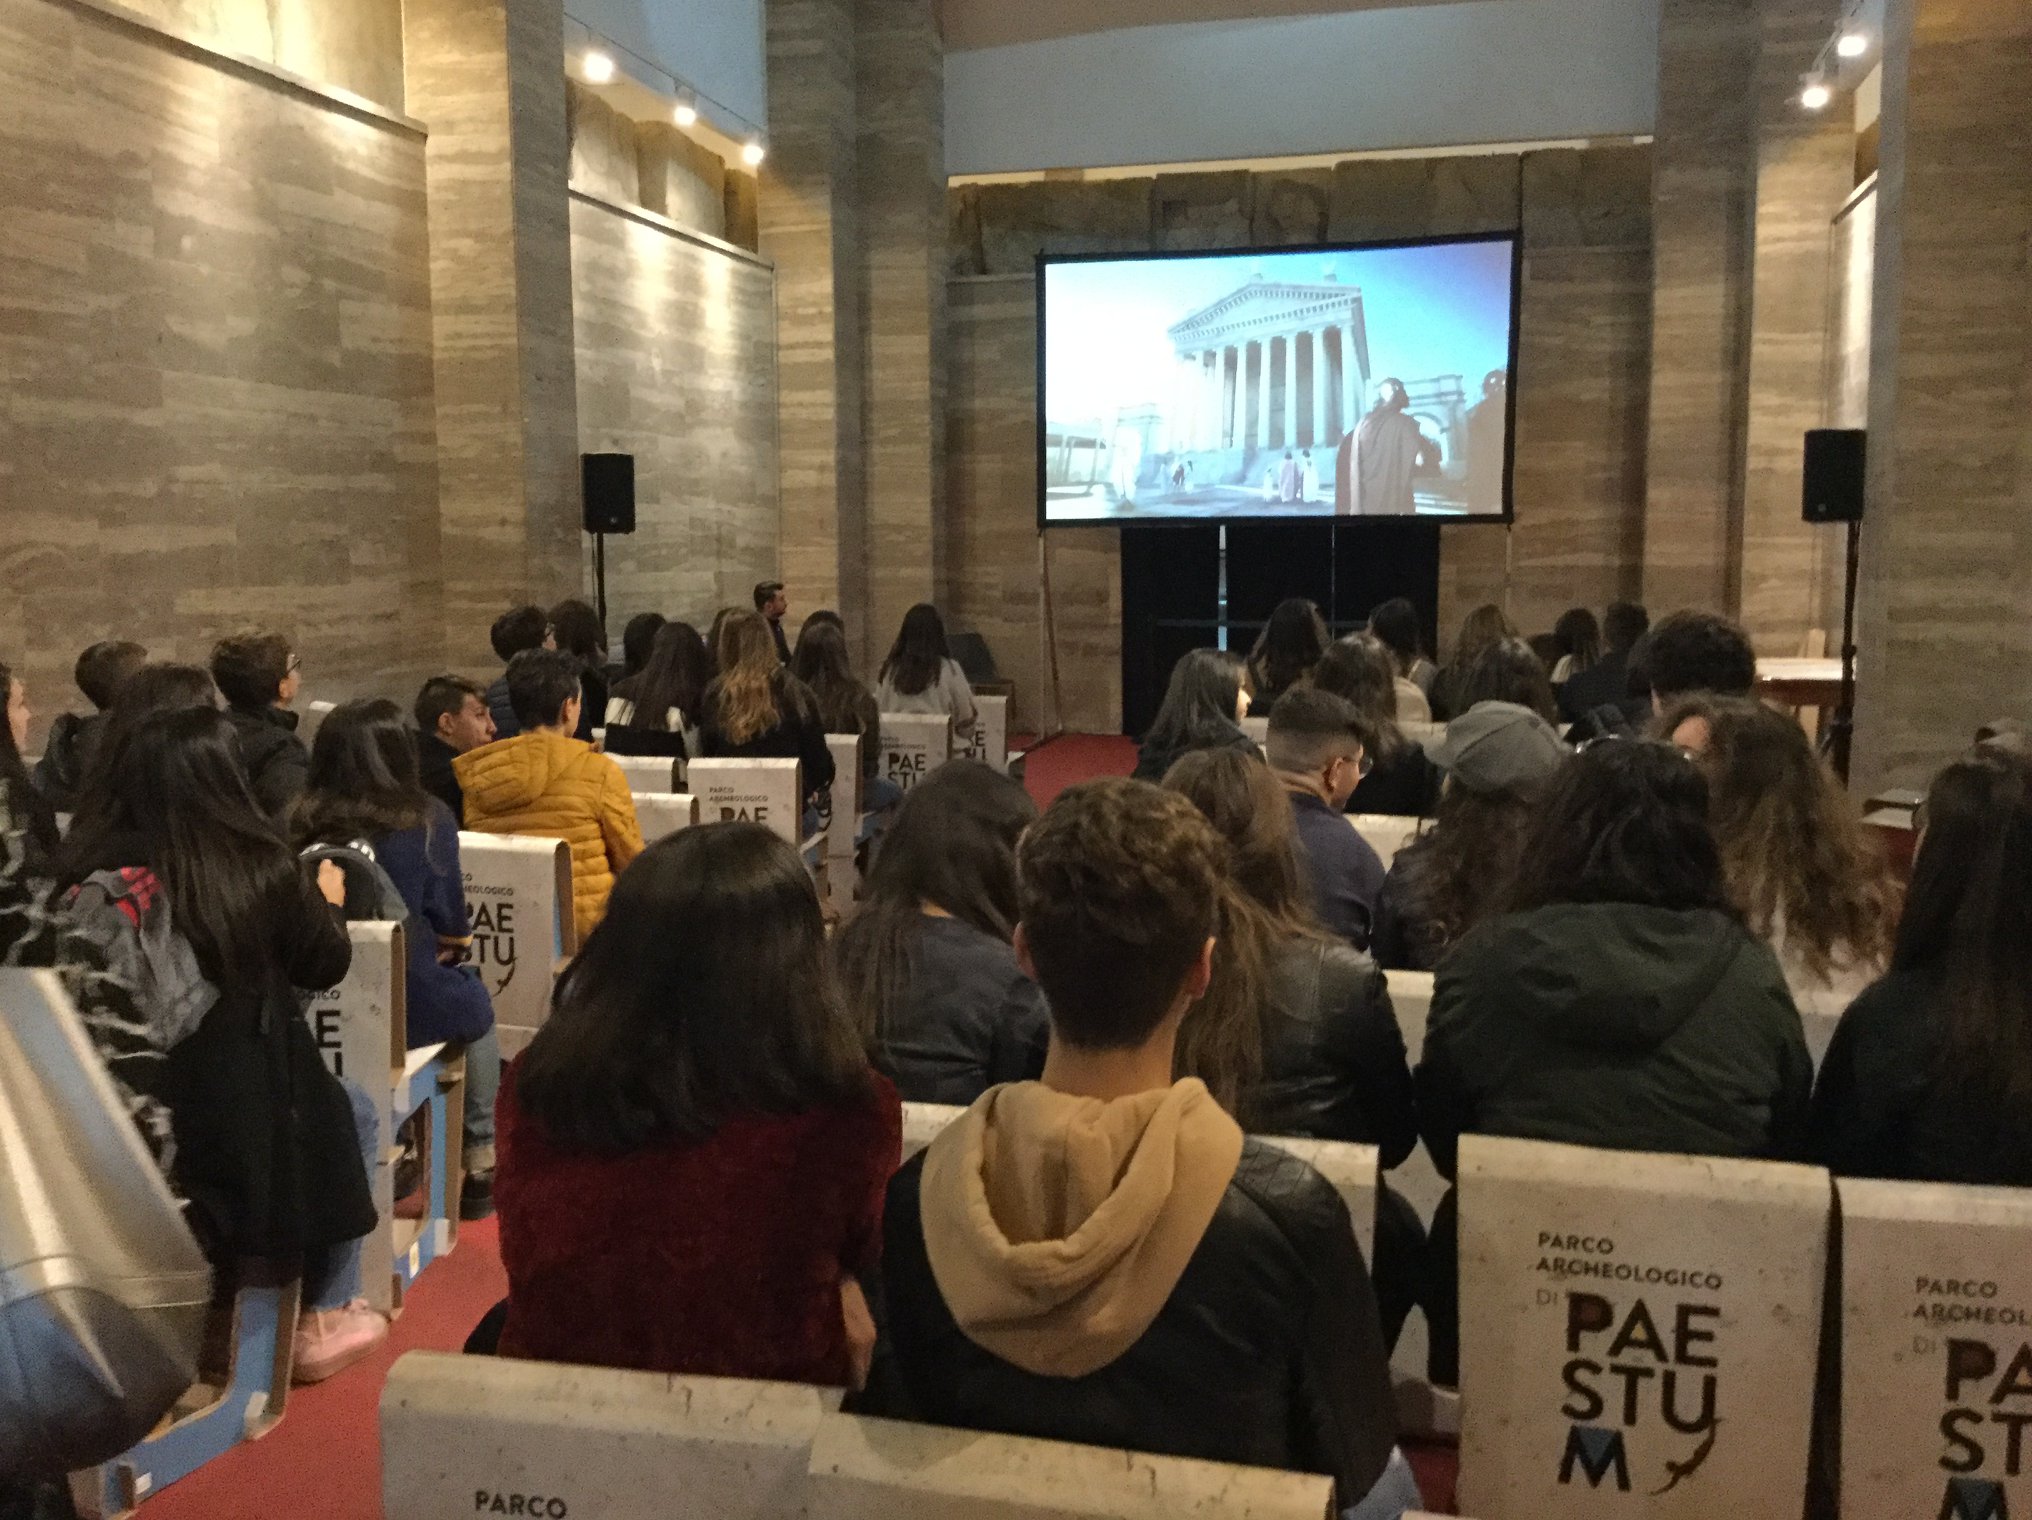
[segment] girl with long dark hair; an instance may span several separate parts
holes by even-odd
[[[508,1072],[501,1099],[499,1206],[509,1300],[499,1350],[527,1358],[664,1372],[843,1385],[860,1381],[874,1340],[859,1283],[880,1257],[882,1197],[901,1145],[896,1090],[874,1071],[827,968],[822,910],[798,852],[762,826],[737,822],[681,831],[648,848],[618,881],[606,914],[558,985],[550,1018]]]
[[[1563,613],[1555,623],[1552,635],[1558,658],[1548,674],[1555,687],[1589,669],[1601,660],[1603,651],[1601,627],[1593,612],[1586,607],[1574,607]]]
[[[605,709],[605,751],[610,754],[688,757],[696,750],[704,693],[714,674],[703,638],[688,622],[665,622],[654,635],[642,671],[617,683]]]
[[[1173,666],[1162,705],[1141,743],[1134,778],[1158,783],[1185,754],[1203,750],[1229,750],[1249,755],[1259,755],[1259,746],[1239,726],[1251,707],[1243,662],[1233,653],[1215,650],[1191,650]]]
[[[1843,1016],[1826,1055],[1814,1097],[1812,1158],[1840,1175],[2032,1187],[2032,890],[2032,765],[2008,751],[1985,745],[1937,774],[1921,810],[1922,836],[1888,974],[1860,997]]]
[[[856,734],[860,740],[863,810],[884,813],[902,801],[903,789],[895,782],[880,776],[880,708],[873,693],[854,676],[844,631],[835,614],[819,611],[807,619],[800,630],[789,670],[810,689],[827,735]]]
[[[590,743],[594,724],[604,718],[610,693],[606,669],[608,655],[606,631],[595,608],[580,598],[567,598],[550,609],[549,620],[556,650],[569,654],[580,666],[581,692],[580,724],[573,737]]]
[[[1038,812],[1022,785],[978,762],[958,759],[936,769],[907,794],[875,857],[861,904],[834,944],[835,960],[850,1009],[877,1063],[908,1100],[966,1105],[997,1083],[1034,1079],[1042,1071],[1049,1018],[1041,991],[1018,966],[1010,943],[1017,917],[1015,852],[1018,840]]]
[[[1453,717],[1464,714],[1483,702],[1503,702],[1529,709],[1553,725],[1558,721],[1557,702],[1543,662],[1525,640],[1507,637],[1487,644],[1467,667],[1452,692],[1456,705]]]
[[[1345,808],[1348,813],[1422,817],[1431,814],[1438,800],[1442,776],[1419,743],[1408,738],[1399,724],[1399,685],[1388,650],[1373,635],[1355,634],[1333,642],[1315,667],[1311,679],[1313,686],[1349,700],[1368,720],[1376,736],[1369,772],[1359,781]]]
[[[876,696],[882,712],[950,714],[956,745],[970,738],[978,718],[971,688],[958,663],[950,656],[943,621],[935,606],[921,602],[907,611],[894,642],[878,673]]]
[[[1473,704],[1462,694],[1471,668],[1488,647],[1506,639],[1516,639],[1519,635],[1506,613],[1496,604],[1484,604],[1472,610],[1465,618],[1448,661],[1437,673],[1428,691],[1431,716],[1435,721],[1447,722]]]
[[[494,1105],[501,1063],[491,999],[478,975],[463,964],[473,933],[465,899],[457,823],[444,803],[422,790],[413,727],[395,702],[380,699],[343,703],[327,716],[313,742],[309,786],[296,805],[291,822],[295,846],[353,846],[380,865],[397,888],[405,911],[407,1042],[412,1049],[449,1042],[462,1046],[467,1057],[461,1218],[478,1219],[490,1215],[495,1143]]]
[[[1389,600],[1372,609],[1367,630],[1390,651],[1397,676],[1414,686],[1423,702],[1439,668],[1427,655],[1417,610],[1408,599],[1400,597]],[[1400,721],[1416,721],[1400,712]]]
[[[1278,698],[1304,678],[1314,668],[1329,643],[1329,633],[1317,606],[1307,599],[1294,597],[1281,602],[1274,610],[1248,656],[1248,670],[1256,704],[1266,715]]]
[[[344,893],[337,866],[320,870],[316,885],[259,808],[239,763],[234,728],[222,713],[205,706],[155,714],[121,733],[80,803],[65,853],[72,890],[61,913],[58,957],[87,1026],[186,1209],[186,1216],[230,1292],[232,1272],[247,1258],[302,1263],[304,1288],[295,1364],[299,1381],[318,1381],[367,1354],[386,1334],[387,1322],[360,1298],[358,1239],[377,1226],[362,1151],[375,1145],[376,1115],[325,1069],[301,1009],[301,995],[336,986],[350,966],[351,948],[338,905]]]
[[[810,804],[830,791],[836,771],[813,693],[780,662],[769,623],[758,613],[737,610],[728,614],[721,628],[718,653],[720,673],[708,687],[702,700],[701,752],[706,756],[799,758],[807,807],[804,832],[807,837],[817,828],[818,814]]]

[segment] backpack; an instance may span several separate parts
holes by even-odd
[[[315,875],[318,864],[328,860],[337,865],[345,877],[344,916],[348,922],[395,922],[403,925],[405,938],[419,931],[415,918],[386,869],[379,863],[371,844],[361,839],[345,845],[312,845],[299,853]]]

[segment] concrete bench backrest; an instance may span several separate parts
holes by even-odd
[[[409,1352],[390,1369],[380,1406],[386,1520],[427,1520],[514,1515],[540,1520],[775,1520],[801,1516],[811,1445],[824,1412],[839,1403],[840,1393],[811,1386],[586,1368],[503,1358]]]
[[[1260,714],[1253,714],[1242,719],[1240,725],[1244,733],[1260,748],[1267,744],[1268,726],[1268,717],[1267,712]]]
[[[695,795],[684,793],[638,793],[632,795],[639,827],[645,846],[681,830],[698,824],[700,820],[700,803]]]
[[[699,801],[701,823],[748,821],[763,824],[795,847],[801,844],[802,793],[799,761],[789,758],[724,758],[694,760],[688,768],[688,786]]]
[[[810,1520],[1175,1520],[1325,1520],[1332,1507],[1332,1481],[1325,1477],[837,1414],[821,1418],[810,1456],[808,1492]]]
[[[1373,814],[1349,814],[1348,822],[1374,850],[1387,870],[1399,851],[1416,836],[1421,822],[1418,818]]]
[[[336,703],[322,700],[314,700],[307,703],[301,713],[297,729],[297,736],[307,747],[314,742],[315,737],[323,722],[336,708]]]
[[[987,764],[999,772],[1006,774],[1008,770],[1008,696],[975,695],[977,722],[963,752],[963,757]]]
[[[1542,1520],[1546,1516],[1639,1516],[1678,1520],[1800,1514],[1804,1502],[1831,1203],[1829,1176],[1817,1168],[1690,1156],[1623,1153],[1470,1135],[1460,1149],[1460,1507],[1487,1520]]]
[[[1445,737],[1446,724],[1438,722],[1418,723],[1400,723],[1400,728],[1407,737],[1421,744],[1429,755],[1435,752]]]
[[[492,997],[504,1060],[519,1052],[548,1017],[554,975],[577,949],[569,847],[564,841],[543,837],[461,832],[460,839],[466,901],[474,932],[472,961]]]
[[[1406,1046],[1409,1062],[1415,1067],[1420,1059],[1434,991],[1433,973],[1391,970],[1386,975],[1386,981],[1398,1025]]]
[[[1319,1170],[1341,1195],[1348,1209],[1365,1262],[1373,1262],[1379,1159],[1377,1147],[1293,1137],[1260,1136],[1262,1140],[1296,1154]],[[901,1161],[908,1161],[965,1111],[960,1106],[907,1102],[902,1105],[902,1134]]]
[[[2032,1190],[1842,1180],[1838,1184],[1842,1217],[1842,1352],[1841,1513],[1845,1520],[1943,1516],[1950,1520],[1995,1520],[2032,1514],[2032,1445],[2024,1437],[2032,1417]]]
[[[834,859],[851,858],[855,851],[860,814],[863,807],[863,780],[860,736],[856,734],[829,734],[826,741],[834,764],[834,779],[830,794],[831,812],[828,828],[828,854]]]
[[[678,762],[670,757],[609,755],[608,759],[622,771],[632,793],[668,794],[684,790],[677,777]]]
[[[352,959],[346,976],[335,988],[312,994],[306,1015],[321,1056],[336,1076],[356,1082],[368,1090],[386,1119],[395,1087],[401,1082],[407,1056],[406,1023],[406,948],[401,924],[382,922],[350,922],[346,925],[352,944]]]
[[[945,714],[885,713],[880,716],[880,774],[907,790],[951,757],[953,748],[952,719]]]

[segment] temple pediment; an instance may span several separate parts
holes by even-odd
[[[1367,348],[1361,289],[1332,282],[1306,283],[1255,278],[1168,328],[1167,334],[1181,356],[1234,344],[1329,327],[1343,327],[1355,333],[1358,347],[1365,355]]]

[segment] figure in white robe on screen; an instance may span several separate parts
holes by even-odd
[[[1412,515],[1415,511],[1414,478],[1419,471],[1434,468],[1441,462],[1437,446],[1424,436],[1416,420],[1408,414],[1409,394],[1400,379],[1386,378],[1379,384],[1376,404],[1355,430],[1343,439],[1337,459],[1336,512],[1341,515]]]
[[[1287,448],[1284,454],[1279,475],[1279,500],[1286,503],[1292,503],[1298,500],[1300,481],[1300,475],[1293,452]]]
[[[1300,500],[1304,502],[1312,502],[1319,499],[1320,476],[1313,453],[1309,452],[1303,457],[1301,469]]]
[[[1508,426],[1507,374],[1500,369],[1485,375],[1482,399],[1467,412],[1467,510],[1472,513],[1500,514],[1503,504],[1503,476]]]

